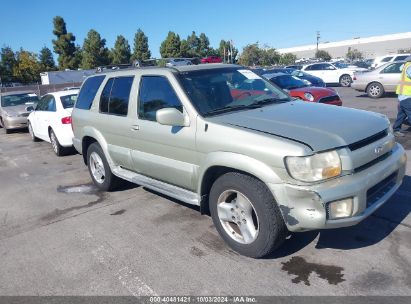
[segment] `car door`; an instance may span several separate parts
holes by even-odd
[[[44,140],[49,141],[48,129],[50,116],[49,118],[49,109],[52,109],[54,103],[54,110],[55,108],[55,101],[53,96],[49,94],[44,96],[43,96],[37,106],[35,112],[34,125],[32,125],[36,136]]]
[[[138,95],[137,112],[136,120],[133,126],[135,139],[132,154],[132,158],[135,171],[156,179],[191,190],[196,188],[194,176],[197,172],[195,146],[195,121],[191,122],[190,126],[186,127],[181,127],[162,125],[156,121],[156,113],[159,109],[166,108],[175,108],[186,114],[186,113],[181,101],[181,96],[173,89],[172,82],[176,87],[178,84],[177,80],[171,76],[163,75],[149,75],[140,77],[140,82]]]
[[[384,86],[384,90],[387,92],[391,92],[395,91],[397,86],[399,82],[400,81],[402,68],[404,67],[404,62],[396,62],[391,64],[390,64],[383,69],[381,71],[378,76],[378,81]]]
[[[129,106],[130,94],[133,86],[134,76],[130,76],[126,75],[117,77],[109,78],[104,85],[102,92],[100,96],[99,109],[100,114],[98,119],[95,120],[95,127],[100,131],[107,143],[107,149],[111,159],[116,165],[128,169],[132,169],[132,165],[130,151],[133,139],[130,132],[130,126],[133,122],[129,116]]]

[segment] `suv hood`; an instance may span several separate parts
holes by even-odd
[[[229,113],[207,118],[208,121],[216,123],[235,126],[286,138],[306,144],[314,151],[320,151],[348,145],[371,136],[388,128],[388,123],[384,115],[366,111],[320,104],[296,101],[272,105],[260,108]]]

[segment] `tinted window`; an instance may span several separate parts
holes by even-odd
[[[176,108],[182,112],[182,105],[166,77],[158,76],[144,76],[141,80],[139,92],[139,103],[138,112],[139,118],[149,120],[156,121],[156,111],[165,108]]]
[[[381,62],[386,62],[390,61],[393,57],[386,57],[382,59]]]
[[[406,59],[408,56],[409,55],[403,55],[395,57],[395,59],[393,60],[397,61]]]
[[[383,69],[382,73],[401,73],[402,69],[404,65],[404,63],[396,63],[389,65]]]
[[[91,105],[96,94],[101,84],[105,77],[104,75],[102,75],[93,77],[87,79],[83,85],[79,93],[77,101],[75,107],[81,109],[86,109],[86,110],[90,109]]]
[[[55,100],[53,96],[50,96],[50,99],[48,100],[46,112],[47,111],[55,112],[56,110],[56,105]]]
[[[77,99],[77,94],[73,94],[71,95],[61,96],[60,98],[62,105],[64,109],[68,108],[72,108],[74,105]]]
[[[36,111],[46,111],[48,107],[48,103],[51,97],[50,95],[46,95],[45,97],[44,95],[38,103],[36,107]]]
[[[130,92],[134,77],[118,77],[120,78],[115,78],[114,83],[111,90],[109,105],[109,113],[117,115],[127,115],[128,110],[129,98]]]
[[[112,78],[108,80],[102,92],[100,100],[100,112],[105,113],[127,116],[128,111],[129,97],[134,77],[130,76],[131,77],[124,77]]]
[[[113,82],[114,82],[114,78],[112,78],[108,80],[102,92],[100,99],[100,112],[104,113],[108,113],[108,107],[110,96],[111,91]]]

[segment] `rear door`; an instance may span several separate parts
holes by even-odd
[[[56,103],[55,99],[53,95],[45,95],[40,101],[36,107],[35,116],[34,120],[35,124],[33,127],[35,131],[36,136],[44,140],[49,141],[48,128],[50,124],[50,117],[56,110]]]
[[[399,82],[400,81],[402,68],[404,67],[404,62],[398,62],[390,64],[386,67],[380,72],[378,81],[384,86],[384,90],[387,92],[394,92]]]

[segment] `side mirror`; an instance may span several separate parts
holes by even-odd
[[[188,120],[185,115],[175,108],[165,108],[158,110],[156,113],[156,121],[161,124],[164,125],[174,126],[178,126],[182,127],[189,126],[189,124]]]
[[[299,73],[298,73],[297,77],[303,77],[305,75],[301,72]]]
[[[31,112],[35,110],[34,107],[35,106],[28,106],[26,109],[27,112]]]

